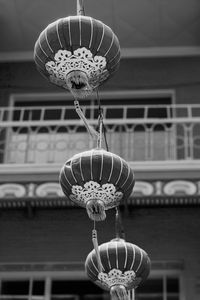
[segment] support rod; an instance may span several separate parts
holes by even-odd
[[[97,232],[94,228],[92,231],[92,240],[94,248],[96,255],[97,262],[98,266],[99,273],[103,272],[102,271],[102,267],[100,255],[98,245]]]
[[[83,4],[84,0],[77,0],[77,15],[85,15],[84,8],[84,2]]]

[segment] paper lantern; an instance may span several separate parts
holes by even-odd
[[[117,155],[102,149],[94,149],[92,150],[83,152],[74,156],[65,163],[60,173],[60,183],[64,194],[70,198],[74,202],[80,206],[85,207],[90,218],[97,221],[104,220],[106,216],[105,211],[119,205],[122,200],[128,198],[132,192],[135,181],[133,172],[127,162]]]
[[[59,19],[49,25],[43,30],[35,44],[34,55],[35,62],[40,73],[50,80],[50,82],[69,90],[77,97],[83,97],[89,94],[94,89],[100,85],[112,75],[118,69],[120,60],[120,47],[118,39],[110,27],[109,27],[100,21],[90,17],[79,15]]]
[[[134,244],[125,241],[124,239],[116,238],[107,243],[101,244],[98,248],[100,258],[101,262],[101,266],[102,270],[99,272],[99,267],[95,250],[92,250],[88,255],[85,262],[85,269],[88,276],[93,282],[105,290],[109,290],[113,299],[127,299],[127,292],[138,287],[142,283],[146,280],[150,272],[150,260],[146,252],[142,249]]]

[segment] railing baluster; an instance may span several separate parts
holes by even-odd
[[[45,107],[42,107],[41,109],[41,113],[40,117],[41,117],[40,121],[44,121],[45,109]]]
[[[168,104],[166,108],[167,110],[167,118],[171,119],[169,118],[173,117],[171,115],[171,109],[172,109]]]
[[[194,152],[193,137],[193,124],[189,124],[188,127],[188,139],[189,155],[190,159],[192,159],[193,161],[194,157]]]
[[[61,116],[60,117],[61,121],[63,121],[65,117],[65,109],[67,108],[63,107],[61,109]]]
[[[144,109],[144,119],[147,119],[148,117],[148,106],[145,106]]]
[[[184,134],[184,157],[186,160],[189,159],[188,148],[188,131],[187,124],[183,124]]]
[[[24,115],[25,109],[23,107],[20,111],[20,119],[19,117],[20,121],[22,121],[24,120]],[[19,109],[18,108],[18,110],[19,110]]]
[[[124,106],[123,109],[123,120],[126,120],[127,118],[127,106]]]

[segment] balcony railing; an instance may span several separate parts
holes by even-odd
[[[152,106],[120,105],[108,105],[103,107],[103,111],[106,137],[109,148],[109,150],[119,155],[128,161],[151,161],[155,160],[159,161],[170,160],[196,160],[200,159],[200,105],[170,105],[160,106],[156,105]],[[62,163],[76,153],[96,147],[96,143],[90,137],[81,121],[75,113],[74,107],[71,106],[61,107],[56,106],[36,107],[27,106],[29,107],[6,107],[0,108],[0,163]],[[97,127],[97,122],[98,106],[87,106],[82,108],[91,125]]]

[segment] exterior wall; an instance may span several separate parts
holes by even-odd
[[[0,215],[0,238],[2,242],[0,248],[0,263],[40,262],[75,261],[84,261],[87,254],[92,248],[91,235],[92,225],[83,209],[62,209],[48,210],[36,209],[32,218],[28,217],[28,213],[24,210],[1,210]],[[127,240],[136,243],[148,252],[152,260],[184,260],[184,281],[186,300],[197,300],[200,296],[196,294],[200,276],[199,265],[200,240],[199,231],[200,224],[199,213],[199,208],[195,207],[146,208],[134,209],[124,216],[124,224]],[[144,59],[122,60],[119,72],[100,89],[102,90],[125,90],[174,89],[176,93],[176,103],[200,103],[200,57],[188,58],[158,58]],[[63,90],[48,83],[37,71],[33,62],[26,62],[22,63],[9,63],[1,64],[0,73],[0,105],[4,106],[8,105],[9,95],[15,93],[58,92]],[[99,244],[112,239],[114,235],[114,212],[108,212],[107,222],[97,225],[99,233]]]
[[[174,89],[176,93],[176,103],[184,103],[182,104],[191,103],[200,103],[200,84],[198,79],[200,75],[200,58],[160,58],[155,59],[151,58],[151,59],[126,60],[122,61],[120,68],[118,72],[115,77],[111,81],[107,83],[106,88],[110,88],[113,89],[117,87],[117,89],[125,88],[130,89],[168,89]]]
[[[170,58],[155,58],[125,59],[121,61],[120,69],[118,71],[109,81],[102,86],[101,90],[119,90],[128,89],[132,90],[157,89],[174,89],[176,92],[176,103],[199,103],[200,88],[200,84],[199,80],[200,76],[200,57],[172,57]],[[54,86],[41,76],[36,69],[34,62],[25,62],[23,63],[7,63],[1,64],[0,75],[0,88],[1,86],[0,101],[0,105],[6,105],[8,100],[9,94],[13,93],[38,92],[63,92],[63,89]]]
[[[0,221],[0,238],[2,242],[0,249],[0,264],[5,263],[36,262],[63,262],[84,261],[87,255],[92,248],[91,233],[93,225],[89,220],[84,209],[69,209],[45,210],[37,209],[33,217],[28,219],[25,211],[2,211]],[[198,299],[199,295],[195,295],[200,274],[199,269],[199,263],[200,241],[199,232],[200,222],[199,215],[200,211],[199,208],[186,207],[178,208],[174,207],[168,208],[147,208],[133,209],[126,213],[122,213],[123,222],[127,241],[134,243],[146,250],[152,260],[163,260],[168,261],[184,260],[184,285],[186,300],[194,299]],[[108,212],[106,221],[97,225],[99,244],[108,241],[114,237],[114,210]]]

